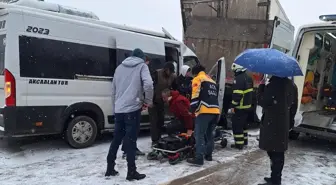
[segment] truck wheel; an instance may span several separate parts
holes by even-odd
[[[301,133],[291,130],[289,133],[289,138],[292,140],[297,140],[300,134]]]
[[[91,118],[87,116],[77,116],[69,122],[67,129],[65,132],[65,138],[69,145],[72,147],[77,149],[81,148],[85,148],[91,146],[94,142],[96,138],[97,134],[97,126],[94,120]]]

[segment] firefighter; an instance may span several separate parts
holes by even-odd
[[[231,104],[232,107],[231,112],[233,113],[232,120],[232,129],[233,131],[235,144],[231,145],[232,148],[243,149],[243,145],[248,145],[247,119],[252,107],[253,79],[246,73],[246,69],[239,65],[233,63],[231,68],[235,75],[235,79],[232,88],[233,92],[232,93],[232,100]]]

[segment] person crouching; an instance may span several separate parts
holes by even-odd
[[[178,91],[166,89],[162,91],[162,98],[164,102],[168,103],[169,106],[169,110],[179,121],[183,123],[184,129],[185,130],[187,131],[187,135],[191,135],[193,131],[193,117],[192,113],[189,112],[190,108],[190,102],[186,97],[181,95]]]

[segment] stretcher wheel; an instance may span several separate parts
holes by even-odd
[[[164,163],[168,161],[169,159],[163,157],[159,159],[160,164],[161,163]]]
[[[221,142],[220,143],[221,147],[224,148],[227,146],[228,142],[226,138],[222,138]]]
[[[147,160],[159,160],[159,155],[161,154],[157,153],[159,152],[154,151],[150,152],[147,156]]]
[[[174,165],[177,164],[183,160],[184,154],[182,153],[175,153],[177,154],[167,157],[170,159],[168,160],[170,165]]]
[[[163,153],[159,153],[157,157],[157,160],[162,161],[164,158],[165,157],[161,154]]]

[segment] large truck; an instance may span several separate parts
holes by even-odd
[[[227,73],[226,82],[231,85],[233,78],[233,74],[230,70],[231,65],[237,55],[246,49],[251,48],[275,48],[288,54],[291,49],[294,38],[294,29],[280,4],[278,0],[271,0],[263,2],[259,0],[242,0],[238,1],[234,0],[181,0],[182,8],[182,14],[184,29],[184,40],[189,48],[193,48],[201,63],[210,68],[216,60],[222,56],[226,58]]]
[[[292,48],[294,40],[294,28],[291,24],[286,14],[278,0],[221,0],[181,0],[182,17],[184,29],[184,41],[189,48],[193,48],[201,63],[207,67],[213,66],[213,62],[222,56],[225,56],[226,65],[226,88],[225,90],[226,96],[224,105],[229,104],[231,95],[230,87],[234,79],[234,75],[230,67],[237,55],[246,49],[251,48],[274,48],[289,54]],[[262,74],[252,74],[256,88],[262,78]],[[250,119],[256,122],[257,116],[251,116]],[[257,97],[255,95],[254,105],[256,105]]]

